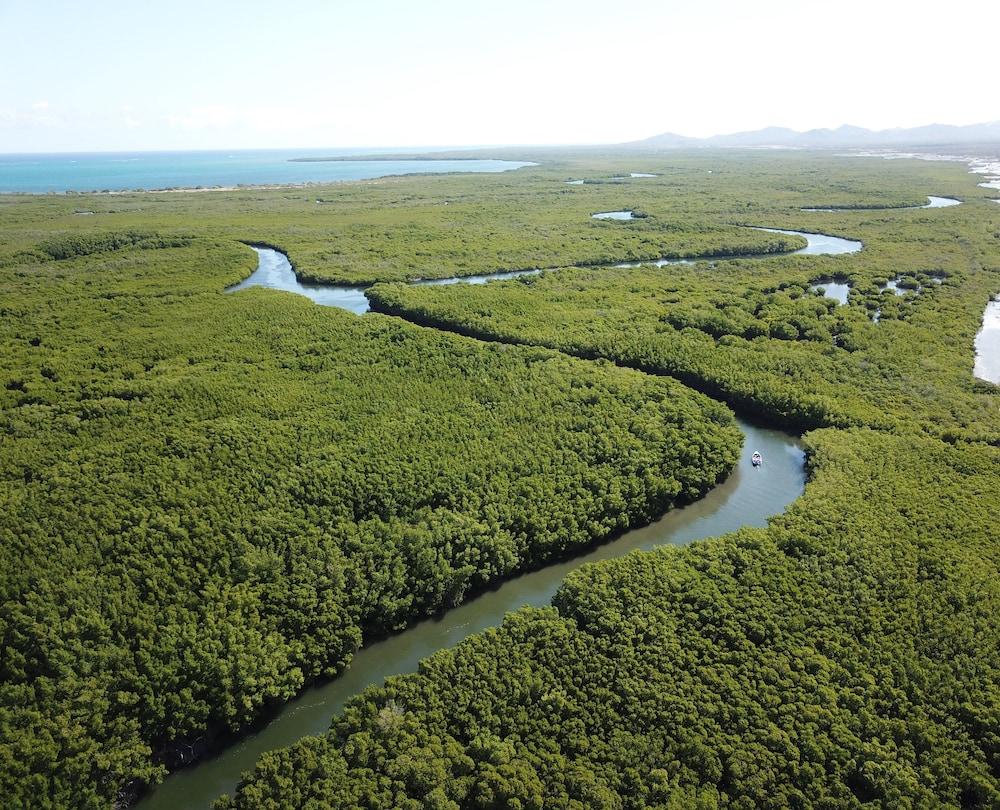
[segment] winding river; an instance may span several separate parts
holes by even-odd
[[[310,283],[299,281],[286,255],[277,250],[256,245],[250,245],[258,253],[258,267],[248,278],[226,289],[229,293],[257,286],[300,294],[321,305],[337,307],[359,314],[369,311],[369,302],[365,294],[367,286]],[[857,252],[863,248],[862,242],[829,235],[771,228],[755,228],[762,231],[800,236],[807,241],[806,247],[782,255],[831,255]],[[438,279],[425,279],[408,282],[415,285],[447,285],[459,283],[478,284],[542,273],[538,268]],[[646,264],[658,266],[690,263],[696,260],[680,259],[660,259],[644,262],[614,264],[616,268],[638,267]],[[720,260],[728,258],[749,258],[733,256],[714,256],[703,260]],[[752,254],[757,258],[773,257],[780,254]]]
[[[917,206],[887,206],[855,207],[809,207],[798,209],[807,212],[815,212],[838,213],[906,210],[915,210],[931,208],[940,208],[961,205],[962,201],[958,199],[928,195],[928,204]]]
[[[769,518],[780,513],[803,492],[805,481],[804,454],[797,439],[780,431],[765,429],[740,421],[745,438],[741,459],[729,478],[699,501],[669,512],[655,523],[634,530],[583,555],[511,579],[436,618],[424,620],[395,635],[366,645],[354,656],[350,668],[337,678],[308,689],[283,707],[270,722],[217,755],[175,773],[137,805],[145,810],[207,810],[220,794],[234,791],[243,771],[251,769],[265,751],[293,744],[301,738],[326,732],[333,716],[341,711],[346,701],[371,685],[380,685],[387,676],[416,671],[418,661],[483,629],[500,624],[506,613],[526,605],[547,606],[566,574],[582,564],[621,556],[630,552],[665,545],[681,545],[748,526],[764,526]],[[765,459],[761,468],[753,468],[749,457],[757,449]]]
[[[626,533],[583,554],[510,579],[438,617],[426,619],[397,634],[369,643],[355,654],[349,669],[337,678],[305,689],[297,698],[281,706],[267,722],[217,754],[170,775],[163,784],[145,796],[135,807],[144,810],[207,810],[220,794],[234,791],[244,771],[251,769],[264,752],[293,744],[304,736],[322,734],[348,700],[369,686],[380,684],[389,676],[416,671],[419,660],[455,644],[472,634],[501,623],[506,613],[523,606],[547,606],[565,576],[580,565],[666,545],[677,546],[750,526],[762,527],[802,494],[806,479],[804,453],[796,436],[737,420],[745,438],[741,458],[729,478],[698,501],[669,512],[654,523]],[[286,256],[270,248],[254,247],[260,261],[255,273],[228,291],[260,286],[299,293],[322,305],[339,307],[359,314],[369,310],[363,287],[299,283]],[[782,231],[804,236],[810,244],[796,253],[849,253],[861,249],[861,243],[817,234]],[[480,283],[539,272],[535,270],[416,282],[420,284]],[[764,465],[754,469],[749,458],[755,450],[763,454]]]

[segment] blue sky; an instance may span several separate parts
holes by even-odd
[[[961,124],[1000,119],[1000,98],[995,87],[1000,61],[990,43],[1000,31],[1000,2],[955,0],[947,4],[865,0],[818,2],[688,0],[481,2],[368,0],[364,2],[181,0],[158,3],[111,0],[0,0],[0,152],[191,148],[223,148],[621,142],[668,130],[696,136],[779,124],[799,129],[848,123],[879,128],[940,122]]]

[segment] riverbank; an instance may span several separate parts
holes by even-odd
[[[328,685],[309,689],[285,707],[262,728],[240,738],[234,754],[222,752],[193,767],[178,771],[135,806],[144,810],[156,810],[179,807],[208,808],[215,797],[235,787],[241,773],[267,750],[290,744],[304,735],[321,733],[328,716],[339,711],[350,696],[390,675],[407,671],[435,648],[412,649],[425,632],[450,646],[474,632],[499,624],[506,612],[526,604],[540,606],[547,604],[566,574],[584,563],[616,557],[634,550],[710,536],[748,526],[761,526],[801,494],[805,481],[805,460],[794,438],[777,430],[759,428],[740,422],[744,438],[742,457],[733,473],[700,500],[668,513],[651,525],[632,530],[586,553],[510,580],[435,619],[424,622],[387,639],[373,641],[356,654],[349,670]],[[294,272],[286,257],[273,249],[254,244],[258,257],[258,271],[229,291],[255,286],[290,290],[305,295],[316,303],[359,311],[358,301],[350,302],[361,290],[327,285],[293,288]],[[862,244],[825,235],[782,233],[804,237],[808,245],[797,252],[832,253],[856,252]],[[754,470],[749,455],[760,450],[767,461],[764,470]],[[207,737],[205,747],[184,764],[190,766],[214,749]],[[676,533],[689,525],[689,520],[698,523],[694,533]],[[445,622],[452,623],[443,635],[431,632]],[[379,651],[393,663],[389,671],[380,662]],[[441,285],[469,280],[457,278],[436,281]]]
[[[370,310],[370,303],[366,293],[377,281],[365,281],[349,284],[340,284],[317,279],[300,271],[292,265],[288,257],[280,248],[261,242],[246,243],[258,253],[258,267],[250,276],[227,288],[225,292],[233,292],[257,286],[300,294],[323,306],[335,306],[360,315]],[[632,263],[577,264],[583,267],[638,267],[645,264],[661,267],[672,264],[686,264],[698,261],[722,261],[743,258],[763,258],[784,255],[839,255],[858,252],[864,247],[860,241],[818,233],[747,226],[756,230],[796,237],[806,242],[804,247],[755,253],[720,255],[712,253],[701,256],[653,259]],[[546,268],[519,269],[437,279],[415,279],[406,283],[419,286],[436,286],[460,283],[477,284],[520,278],[561,270],[562,265]]]
[[[662,546],[679,546],[749,526],[763,526],[802,494],[806,482],[805,457],[799,439],[782,432],[739,422],[744,439],[741,455],[731,474],[699,500],[670,511],[652,523],[634,529],[571,558],[507,580],[434,618],[424,620],[395,635],[370,641],[355,656],[350,667],[333,681],[311,686],[269,718],[264,725],[239,738],[234,745],[191,766],[176,771],[135,805],[135,810],[209,810],[217,797],[234,790],[243,772],[251,769],[265,752],[293,744],[308,735],[322,734],[348,701],[368,687],[381,685],[387,677],[417,671],[420,660],[490,627],[498,627],[509,612],[525,606],[546,607],[567,575],[584,565]],[[761,470],[753,469],[750,454],[759,449],[765,460]]]
[[[965,678],[971,662],[984,673],[1000,669],[993,617],[1000,603],[996,582],[995,503],[997,451],[987,445],[989,403],[967,380],[971,311],[994,268],[973,264],[991,248],[968,227],[966,251],[953,250],[955,228],[987,222],[989,205],[942,216],[947,228],[934,229],[927,214],[907,225],[919,244],[911,253],[892,219],[867,220],[859,229],[874,249],[840,268],[862,296],[883,302],[888,317],[875,327],[862,306],[839,309],[802,291],[828,260],[810,271],[785,259],[783,277],[753,263],[675,268],[669,273],[551,273],[528,283],[429,291],[401,284],[376,288],[373,306],[433,327],[520,345],[544,346],[686,379],[681,373],[720,387],[727,404],[742,395],[787,425],[792,417],[867,428],[810,433],[812,479],[802,500],[763,532],[745,531],[680,551],[636,555],[570,573],[549,610],[526,610],[423,663],[418,673],[390,681],[334,718],[331,731],[265,756],[224,807],[234,810],[291,800],[351,805],[373,795],[376,806],[429,803],[444,794],[464,803],[516,773],[509,795],[541,804],[593,796],[650,806],[749,801],[755,805],[894,803],[969,805],[1000,797],[988,765],[992,751],[968,705],[993,705],[990,680]],[[777,309],[791,314],[773,330],[746,335],[742,313],[756,322]],[[924,744],[913,753],[914,724],[899,718],[915,718]],[[897,294],[918,281],[927,286],[921,296]],[[919,396],[944,405],[938,412],[918,405]],[[941,262],[926,276],[928,252]]]

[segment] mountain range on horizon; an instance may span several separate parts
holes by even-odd
[[[662,149],[701,147],[779,147],[812,148],[918,146],[966,144],[1000,143],[1000,121],[968,125],[952,125],[934,124],[911,128],[899,128],[873,130],[846,124],[835,129],[823,128],[799,131],[783,127],[768,127],[756,130],[717,135],[701,138],[685,136],[667,132],[622,145],[631,147]]]

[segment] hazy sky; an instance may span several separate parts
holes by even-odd
[[[621,142],[668,131],[697,136],[780,124],[800,129],[849,123],[876,128],[934,123],[970,123],[1000,119],[1000,63],[993,40],[1000,29],[999,0],[838,1],[590,0],[404,1],[224,0],[0,0],[0,152],[196,148],[581,143]]]

